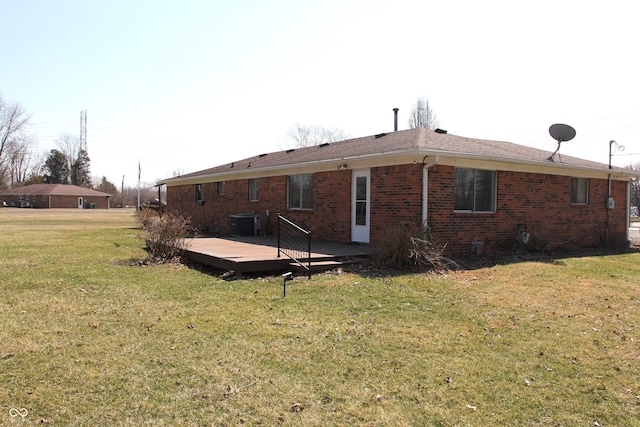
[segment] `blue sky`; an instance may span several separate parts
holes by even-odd
[[[405,129],[411,107],[420,96],[429,100],[440,121],[440,127],[460,136],[504,140],[553,151],[556,145],[547,128],[557,122],[571,124],[577,131],[576,139],[562,144],[561,153],[607,163],[610,139],[626,147],[612,159],[615,166],[640,161],[640,65],[635,48],[640,36],[632,1],[470,1],[285,0],[257,1],[160,1],[0,0],[3,19],[0,36],[3,41],[0,92],[6,100],[18,102],[32,114],[32,130],[44,152],[55,147],[54,140],[63,133],[79,135],[80,111],[87,110],[87,140],[93,176],[105,176],[114,183],[136,186],[139,159],[144,183],[171,176],[175,171],[190,172],[278,149],[295,123],[340,128],[352,138],[393,130],[393,107],[399,108],[399,129]]]

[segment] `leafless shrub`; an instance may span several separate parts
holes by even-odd
[[[440,270],[454,268],[458,268],[457,264],[443,255],[445,246],[439,246],[428,233],[428,231],[422,228],[412,229],[408,227],[400,225],[395,225],[387,228],[380,239],[378,246],[379,249],[376,255],[377,261],[389,267],[410,268],[426,268]]]
[[[156,220],[159,216],[159,212],[155,210],[149,209],[140,209],[135,214],[137,221],[141,224],[142,228],[146,230],[150,223]]]
[[[189,245],[188,241],[185,237],[189,229],[190,224],[190,220],[180,215],[169,213],[159,215],[156,211],[143,209],[139,211],[137,216],[145,232],[144,237],[149,255],[148,262],[161,263],[180,261]]]

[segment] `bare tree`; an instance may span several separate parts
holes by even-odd
[[[299,148],[313,146],[337,141],[347,139],[348,137],[343,131],[342,129],[332,129],[321,126],[307,126],[297,123],[287,131],[287,141],[284,145],[288,147]]]
[[[184,170],[180,168],[178,168],[171,172],[171,173],[169,176],[169,178],[172,178],[180,176],[184,174]]]
[[[25,135],[30,117],[20,105],[16,103],[10,103],[4,100],[0,94],[0,184],[5,180],[5,174],[8,169],[5,163],[4,154],[9,146]]]
[[[79,137],[68,133],[62,133],[55,142],[59,149],[58,151],[64,154],[67,160],[67,165],[70,172],[69,178],[71,184],[89,188],[91,187],[90,166],[90,159],[86,150],[82,147],[82,143]]]
[[[423,98],[419,98],[413,108],[412,108],[408,123],[409,128],[414,128],[423,127],[429,129],[435,129],[439,126],[439,122],[435,114],[428,101]]]
[[[5,146],[5,158],[4,165],[0,167],[4,167],[4,174],[8,182],[9,187],[24,185],[25,181],[31,177],[40,173],[43,165],[43,161],[34,150],[37,141],[35,137],[31,135],[25,135],[12,140]]]
[[[122,188],[122,191],[119,195],[119,197],[122,201],[122,206],[125,207],[129,206],[134,207],[138,205],[137,198],[138,200],[138,188],[136,187],[127,186]],[[142,204],[145,201],[153,200],[158,198],[158,188],[153,185],[148,185],[144,184],[140,189],[140,200]]]
[[[72,170],[74,161],[78,158],[79,153],[81,149],[81,143],[80,138],[69,133],[62,133],[55,141],[56,146],[58,147],[58,151],[64,154],[67,159],[68,167],[70,171]]]

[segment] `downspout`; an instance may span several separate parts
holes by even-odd
[[[610,213],[612,201],[612,175],[610,172],[608,175],[608,196],[605,208],[607,212],[606,221],[605,241],[605,245],[608,246],[609,242],[609,231]],[[629,215],[631,204],[630,198],[631,196],[631,184],[628,180],[626,183],[626,201],[625,205],[626,211],[626,237],[627,241],[630,241],[630,215]]]
[[[429,156],[428,155],[423,158],[422,165],[423,176],[422,183],[422,215],[421,228],[427,228],[428,212],[428,169],[439,163],[439,156],[434,156],[433,161],[427,162],[426,161]]]
[[[627,242],[630,242],[631,238],[630,233],[630,211],[631,203],[630,199],[631,195],[631,183],[628,180],[627,183],[626,194],[627,192],[626,201],[626,238]]]
[[[159,214],[162,214],[163,212],[162,206],[161,191],[161,185],[157,185],[158,191],[158,200],[159,204],[158,209]]]
[[[606,214],[606,218],[605,239],[605,246],[609,246],[609,235],[610,209],[609,205],[611,198],[612,175],[609,172],[608,177],[608,194],[607,199],[605,204]],[[611,169],[611,166],[609,166],[609,169]]]

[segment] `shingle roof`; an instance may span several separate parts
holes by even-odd
[[[422,128],[416,128],[384,134],[375,135],[314,146],[263,154],[173,178],[177,180],[193,177],[208,176],[240,170],[284,167],[292,165],[301,165],[333,160],[345,160],[370,156],[382,156],[405,152],[413,152],[425,155],[483,159],[516,163],[538,164],[548,166],[585,168],[603,170],[608,169],[608,165],[574,157],[556,154],[553,160],[549,159],[551,152],[507,142],[469,138],[446,133],[441,133]],[[164,182],[171,182],[171,178]]]
[[[17,187],[9,190],[0,191],[0,195],[19,195],[23,196],[42,195],[75,196],[84,197],[91,196],[98,197],[111,196],[110,194],[91,189],[81,187],[73,185],[59,184],[34,184],[21,187]]]

